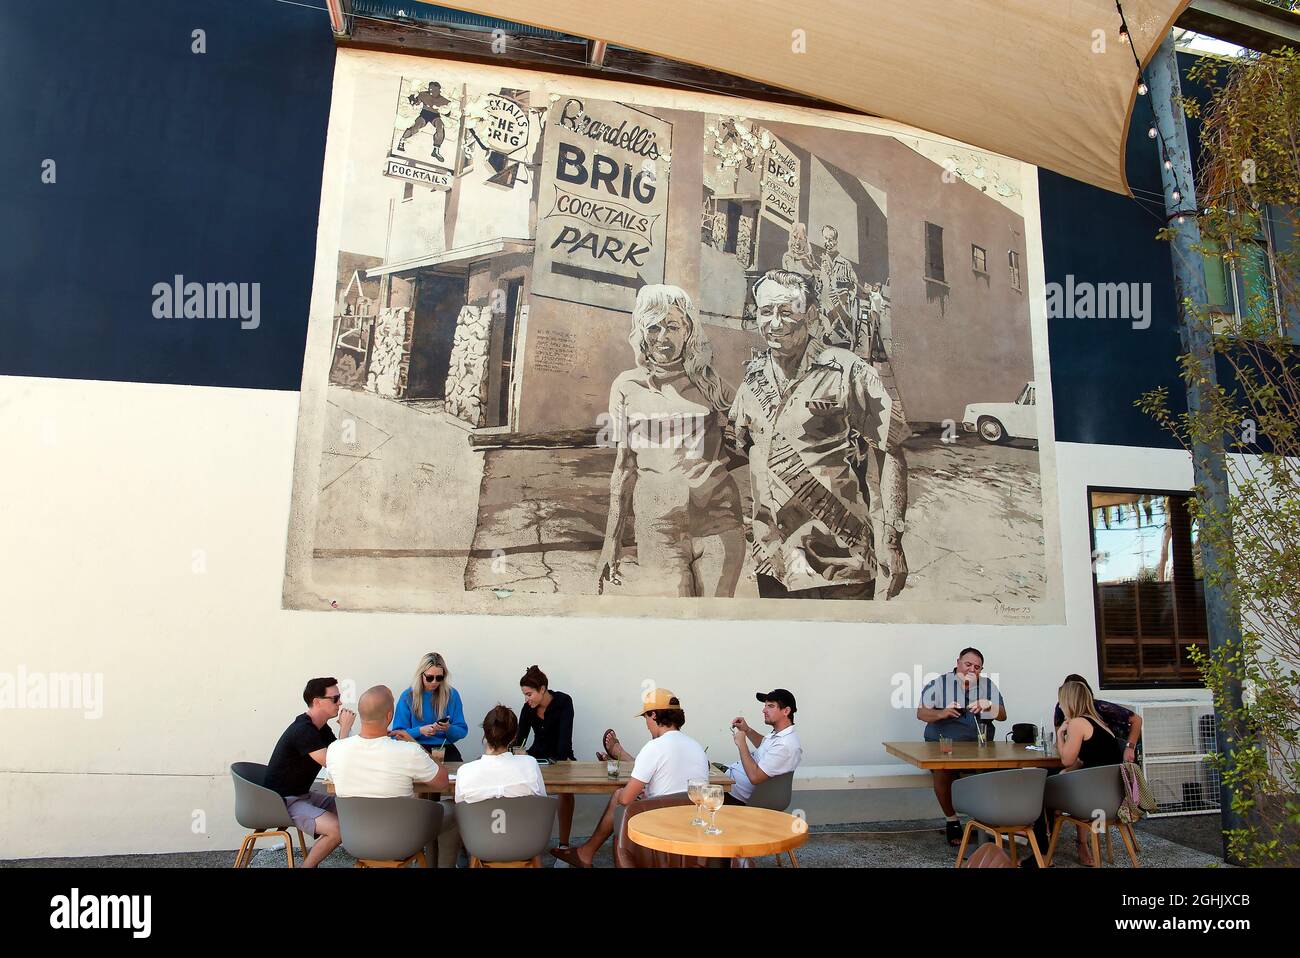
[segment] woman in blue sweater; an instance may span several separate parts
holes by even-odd
[[[453,743],[464,738],[469,733],[459,693],[450,685],[448,668],[442,656],[434,651],[422,656],[411,686],[403,692],[396,706],[390,736],[403,740],[413,741],[428,750],[432,748],[445,748],[444,761],[462,762],[460,752]]]

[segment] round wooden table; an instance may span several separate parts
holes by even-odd
[[[638,844],[659,851],[683,855],[714,858],[757,857],[787,853],[793,866],[799,867],[793,850],[806,842],[808,831],[807,823],[800,817],[767,809],[726,805],[716,813],[716,822],[723,834],[707,835],[703,827],[690,825],[697,812],[695,806],[672,806],[643,812],[632,817],[627,826],[629,837]],[[705,811],[702,816],[706,821],[711,816]]]

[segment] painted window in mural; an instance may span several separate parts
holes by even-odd
[[[1021,165],[979,155],[980,180],[943,175],[955,162],[942,142],[856,129],[791,109],[750,104],[755,115],[694,109],[695,95],[534,75],[526,88],[485,68],[341,51],[327,160],[343,173],[324,189],[322,254],[337,260],[316,282],[334,304],[328,323],[315,308],[308,340],[285,600],[291,608],[526,611],[924,621],[1041,621],[1055,617],[1055,532],[1044,510],[1044,464],[1036,405],[1010,402],[1036,379],[1029,308],[1002,285],[944,272],[943,245],[1005,235],[1025,250]]]

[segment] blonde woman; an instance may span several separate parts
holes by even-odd
[[[745,553],[740,492],[728,468],[724,437],[732,394],[711,367],[711,351],[687,293],[672,285],[646,285],[637,294],[629,339],[636,365],[616,378],[611,388],[609,416],[617,452],[611,476],[609,510],[603,550],[598,563],[597,592],[603,592],[605,583],[621,584],[620,565],[626,552],[623,540],[629,509],[634,513],[638,594],[677,596],[733,596]]]
[[[432,748],[445,748],[444,761],[462,761],[459,751],[453,743],[464,738],[468,732],[460,696],[457,690],[450,685],[450,674],[444,658],[437,652],[429,652],[422,657],[410,687],[404,690],[396,706],[390,736],[419,744],[428,751]]]
[[[1092,693],[1088,685],[1080,681],[1066,681],[1058,691],[1058,699],[1064,719],[1057,732],[1057,748],[1065,773],[1077,769],[1121,764],[1123,760],[1123,752],[1119,742],[1097,711]],[[1083,827],[1077,827],[1078,852],[1080,864],[1089,866],[1093,864],[1087,832]],[[1041,819],[1041,837],[1046,841],[1047,815]]]

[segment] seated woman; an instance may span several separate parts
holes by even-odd
[[[1096,713],[1122,744],[1124,762],[1137,762],[1143,720],[1141,716],[1121,705],[1094,698],[1094,705]],[[1064,721],[1064,714],[1059,704],[1055,707],[1053,729],[1059,729]],[[1083,676],[1073,673],[1065,677],[1064,682],[1076,681],[1081,683],[1092,693],[1091,687]]]
[[[1058,699],[1064,719],[1056,734],[1057,750],[1062,762],[1062,771],[1067,773],[1079,769],[1121,764],[1125,758],[1119,742],[1098,713],[1089,685],[1080,681],[1066,681],[1058,691]],[[1093,863],[1085,829],[1077,825],[1079,863],[1090,867]],[[1035,825],[1036,836],[1046,848],[1048,811],[1044,809],[1044,814]]]
[[[531,665],[520,680],[520,689],[525,702],[521,709],[515,745],[523,745],[531,731],[534,740],[526,752],[535,759],[546,759],[553,762],[575,760],[572,742],[574,711],[571,697],[564,692],[550,690],[548,677],[535,665]],[[558,795],[559,846],[568,847],[574,808],[574,797],[570,792]]]
[[[483,758],[461,765],[456,774],[455,800],[459,803],[473,803],[486,800],[534,795],[545,796],[546,790],[537,761],[529,755],[515,755],[510,750],[511,743],[515,742],[518,725],[514,712],[504,705],[498,705],[488,712],[482,723],[484,751]]]
[[[404,690],[397,704],[390,733],[391,737],[415,742],[428,750],[435,748],[445,748],[443,762],[458,762],[462,760],[459,751],[453,743],[466,737],[468,730],[459,693],[450,684],[449,670],[444,659],[439,653],[429,652],[422,657],[410,687]]]

